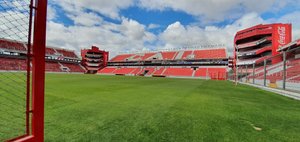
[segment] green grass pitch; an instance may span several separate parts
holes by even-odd
[[[115,76],[83,75],[47,74],[46,79],[45,134],[45,138],[46,142],[70,142],[74,141],[83,142],[90,141],[99,142],[173,142],[213,142],[217,141],[238,142],[265,142],[300,141],[300,102],[292,99],[251,87],[243,85],[235,86],[232,82],[224,81],[215,81],[184,79],[156,78]]]
[[[182,79],[133,77],[115,76],[75,75],[68,75],[48,74],[46,82],[46,121],[45,125],[46,141],[105,141],[112,141],[116,142],[129,141],[145,142],[172,141],[180,142],[203,141],[208,142],[221,141],[236,142],[247,141],[273,141],[300,141],[300,102],[291,99],[258,89],[244,85],[234,86],[233,83],[225,81],[214,81]]]

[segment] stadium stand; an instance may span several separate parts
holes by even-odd
[[[26,69],[26,61],[24,59],[12,58],[6,58],[0,57],[0,70],[4,70],[17,71],[25,71]]]
[[[110,60],[105,68],[99,70],[97,74],[123,75],[153,76],[166,77],[175,77],[198,78],[202,78],[223,80],[227,78],[227,74],[228,61],[226,48],[205,48],[203,49],[188,50],[172,51],[160,51],[145,53],[128,54],[124,54],[118,55]]]
[[[125,55],[121,55],[117,56],[110,60],[113,62],[126,61],[126,59],[128,59],[130,57],[134,56],[134,54],[123,54]]]
[[[113,67],[106,67],[108,68],[104,68],[98,71],[99,74],[113,74],[114,72],[117,68]]]
[[[191,68],[166,68],[165,73],[164,71],[163,75],[168,76],[183,77],[193,77],[194,70]]]
[[[64,56],[65,57],[72,58],[76,58],[77,59],[78,58],[76,54],[75,55],[74,51],[67,50],[63,49],[55,49],[57,52],[58,53]]]
[[[24,43],[11,41],[11,40],[4,39],[0,39],[0,48],[4,51],[8,51],[21,52],[25,52],[27,51],[26,46]]]
[[[52,47],[47,47],[45,53],[46,51],[46,66],[45,70],[48,72],[76,72],[81,73],[85,72],[84,68],[80,65],[80,60],[74,51]],[[13,41],[5,39],[0,39],[0,70],[21,71],[25,71],[26,69],[26,58],[27,45],[21,42]]]
[[[281,46],[283,46],[291,42],[291,24],[287,24],[275,23],[277,24],[257,25],[240,31],[235,35],[234,44],[235,49],[234,51],[235,59],[238,60],[237,65],[249,65],[254,63],[255,62],[259,62],[271,56],[274,56],[279,54],[280,53],[276,50]],[[283,60],[277,59],[275,59],[271,62],[274,64],[282,61]]]
[[[135,71],[136,68],[129,68],[125,67],[123,68],[119,68],[113,72],[115,73],[113,74],[120,75],[124,75],[128,74],[128,75],[132,73],[134,71]]]
[[[227,58],[227,53],[226,48],[218,48],[214,49],[202,49],[192,50],[172,51],[164,51],[148,53],[127,54],[124,54],[118,55],[110,60],[110,62],[117,62],[136,61],[155,60],[184,60],[210,59],[222,59]]]
[[[271,55],[259,58],[260,61],[255,62],[253,66],[248,66],[246,65],[242,66],[240,65],[238,71],[239,76],[239,80],[246,81],[259,85],[286,90],[299,92],[300,90],[300,39],[289,43],[283,46],[281,46],[277,49],[278,55],[273,56]],[[273,62],[275,58],[276,62]],[[279,62],[279,60],[283,60]]]
[[[202,50],[198,50],[194,51],[195,59],[213,59],[226,58],[227,54],[226,56],[226,52],[225,48],[221,49],[216,49]]]
[[[55,55],[56,52],[55,49],[47,47],[46,50],[46,55]]]
[[[193,58],[193,51],[184,51],[183,55],[182,56],[177,58],[178,59],[191,59],[192,56]]]
[[[206,78],[213,79],[222,80],[226,79],[227,68],[225,67],[213,67],[199,68],[193,69],[195,68],[184,66],[186,67],[118,67],[120,68],[114,67],[107,67],[103,69],[98,71],[99,74],[118,75],[129,75],[150,76],[155,76],[176,77],[185,77],[192,78],[190,77],[201,78]]]
[[[174,59],[176,54],[178,53],[174,51],[175,52],[161,52],[162,58],[164,60],[173,60]]]

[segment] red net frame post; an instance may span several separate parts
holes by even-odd
[[[27,112],[31,114],[31,128],[27,123],[27,132],[26,136],[24,136],[10,140],[8,141],[21,142],[40,142],[44,141],[44,103],[45,69],[45,57],[46,37],[46,33],[47,11],[47,0],[35,0],[35,6],[31,6],[32,9],[34,9],[34,16],[33,39],[32,48],[33,50],[30,56],[32,60],[32,94],[31,109]],[[27,99],[27,103],[30,104],[29,99]],[[28,80],[29,85],[31,80]],[[33,3],[33,1],[30,2]],[[30,107],[27,108],[30,109]]]

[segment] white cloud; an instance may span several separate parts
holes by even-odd
[[[58,4],[66,11],[70,14],[79,12],[80,11],[86,10],[86,9],[101,13],[102,14],[109,17],[115,19],[120,19],[119,12],[122,9],[128,8],[129,6],[133,5],[133,0],[89,0],[52,0],[57,4]]]
[[[149,10],[161,10],[172,9],[176,11],[182,11],[195,16],[199,18],[202,23],[213,22],[219,22],[225,20],[238,18],[247,13],[255,12],[256,13],[262,13],[268,11],[272,12],[274,9],[279,10],[289,4],[294,4],[298,5],[299,0],[284,0],[286,1],[278,0],[175,0],[177,1],[171,0],[139,0],[139,6]]]
[[[52,21],[48,22],[47,37],[47,43],[48,45],[61,47],[73,50],[76,50],[78,54],[82,48],[90,48],[90,46],[95,45],[103,49],[110,51],[111,57],[122,51],[129,51],[144,50],[144,42],[151,42],[155,40],[156,36],[151,33],[146,31],[145,26],[131,19],[123,18],[121,24],[116,24],[104,22],[100,25],[94,26],[86,26],[76,25],[67,27],[61,24]]]
[[[152,29],[156,29],[160,27],[160,25],[151,23],[151,24],[148,25],[148,29],[151,30]]]
[[[51,7],[53,6],[48,6],[47,13],[47,18],[48,20],[52,20],[56,18],[57,14],[55,8]]]
[[[224,26],[225,27],[208,26],[201,28],[198,26],[193,25],[187,26],[183,26],[180,22],[176,22],[168,26],[166,30],[160,34],[160,38],[162,41],[164,48],[180,48],[180,47],[192,44],[196,44],[200,46],[203,45],[211,45],[224,44],[227,48],[230,53],[233,49],[233,40],[234,36],[237,31],[257,24],[264,23],[263,19],[257,14],[255,13],[250,13],[245,15],[241,18],[236,21],[232,24]]]
[[[79,12],[75,15],[71,15],[70,13],[69,17],[73,20],[76,25],[88,26],[92,26],[101,24],[103,21],[103,19],[95,13],[91,12],[88,13],[84,12]]]
[[[26,13],[18,12],[20,11],[15,11],[9,10],[11,11],[4,11],[0,12],[0,38],[4,38],[14,40],[25,42],[27,42],[28,38],[29,21],[29,17]]]
[[[166,48],[176,48],[181,47],[189,43],[196,43],[201,45],[210,44],[224,44],[231,53],[233,49],[233,40],[235,33],[239,30],[263,23],[284,22],[292,22],[294,27],[293,32],[294,37],[300,38],[299,16],[299,12],[290,13],[277,19],[270,19],[264,20],[260,15],[264,12],[278,11],[287,5],[298,0],[288,0],[284,1],[274,0],[269,0],[261,1],[255,0],[251,1],[247,0],[192,0],[179,0],[175,1],[171,0],[125,0],[121,1],[115,0],[108,1],[104,0],[87,0],[83,1],[63,0],[53,0],[57,3],[65,10],[68,17],[74,21],[75,25],[68,26],[50,21],[48,23],[48,44],[75,50],[79,53],[81,48],[88,48],[92,45],[96,45],[111,52],[111,57],[119,52],[130,51],[139,51],[151,49]],[[161,10],[172,9],[178,11],[182,11],[198,17],[201,22],[185,26],[178,22],[170,24],[164,31],[157,35],[147,31],[161,27],[155,24],[144,25],[134,20],[121,16],[119,11],[134,5],[135,1],[139,1],[137,5],[149,10]],[[230,24],[221,26],[208,26],[207,22],[219,22],[230,19],[234,22]],[[120,21],[120,24],[115,24],[104,20],[98,13]],[[55,17],[55,11],[49,12],[54,14],[50,17]],[[149,45],[145,46],[148,42],[153,43]]]

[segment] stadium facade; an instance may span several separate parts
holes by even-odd
[[[85,49],[81,50],[82,61],[81,64],[85,67],[86,71],[86,73],[93,74],[97,73],[98,70],[102,69],[107,66],[108,58],[109,54],[110,53],[102,50],[99,50],[99,48],[93,45],[91,49]]]
[[[235,36],[234,43],[234,56],[237,61],[237,65],[251,65],[251,64],[260,62],[266,59],[279,54],[277,50],[278,48],[287,44],[291,42],[292,38],[292,28],[291,24],[287,24],[277,23],[275,24],[268,24],[264,25],[262,24],[239,31]],[[273,60],[272,63],[273,64],[283,61],[279,58]]]

